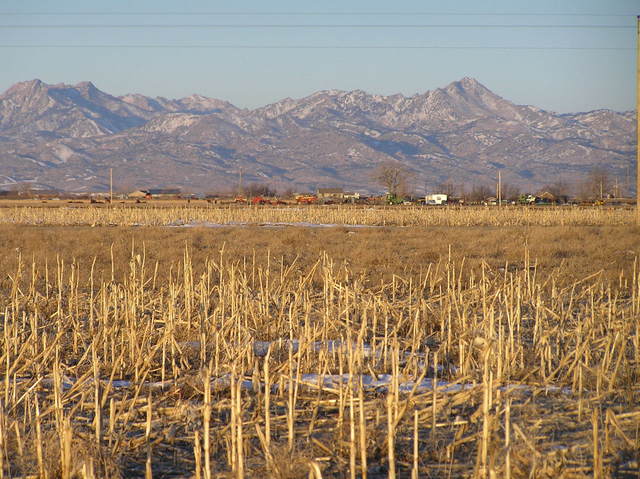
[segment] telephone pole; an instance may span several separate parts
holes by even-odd
[[[636,184],[636,225],[640,227],[640,14],[637,18],[637,39],[636,78],[636,150],[636,173],[637,177]]]
[[[109,203],[112,204],[113,200],[113,181],[112,168],[110,168],[110,199]]]

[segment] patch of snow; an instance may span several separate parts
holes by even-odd
[[[0,184],[1,185],[5,186],[6,185],[11,185],[19,183],[13,178],[9,176],[0,175],[0,178],[5,178],[6,180],[6,182]]]
[[[435,383],[432,378],[422,378],[418,380],[401,374],[396,378],[390,374],[371,375],[367,374],[325,374],[309,373],[301,374],[297,382],[300,386],[321,389],[333,390],[346,386],[358,387],[361,383],[364,390],[368,392],[387,392],[396,380],[399,392],[408,393],[414,391],[418,393],[427,393],[435,390],[439,393],[453,393],[482,387],[481,384],[469,382],[452,382],[440,380]],[[110,387],[114,389],[125,389],[133,387],[141,387],[147,389],[164,389],[176,385],[174,381],[170,380],[160,381],[146,381],[139,383],[129,380],[99,380],[100,384],[104,387]],[[569,387],[549,386],[537,388],[531,385],[511,383],[497,388],[504,392],[519,392],[527,394],[536,390],[567,395],[572,395],[573,391]],[[93,387],[93,378],[87,378],[80,383],[77,378],[62,375],[60,382],[61,389],[66,391],[76,387]],[[27,383],[34,382],[32,388],[39,384],[46,388],[56,387],[53,377],[48,377],[36,379],[24,377],[9,380],[16,383]],[[221,376],[210,378],[211,386],[216,390],[228,388],[231,384],[231,374],[226,374]],[[264,383],[242,378],[241,383],[241,389],[253,391],[265,388]],[[272,383],[272,391],[278,391],[278,385]],[[289,387],[285,382],[284,387]]]
[[[191,126],[199,120],[199,116],[195,115],[179,114],[164,115],[161,119],[154,120],[145,125],[144,130],[151,131],[170,133],[174,132],[180,128]]]
[[[186,222],[176,221],[166,226],[171,227],[179,227],[190,228],[194,227],[213,228],[236,227],[245,227],[254,226],[268,228],[300,227],[313,228],[334,228],[338,227],[353,228],[380,228],[385,227],[380,225],[348,224],[332,224],[322,223],[300,222],[268,222],[258,223],[236,222],[222,223],[200,222]]]
[[[65,163],[72,157],[77,153],[74,150],[63,144],[59,144],[52,147],[52,152],[56,157],[60,163]]]
[[[342,340],[332,340],[316,341],[306,344],[311,351],[317,352],[338,353],[347,353],[350,347],[366,358],[382,359],[384,353],[382,347],[374,348],[370,343],[363,343],[359,345],[355,343],[350,344]],[[292,354],[300,352],[301,343],[299,339],[281,339],[271,341],[263,341],[259,340],[253,341],[251,345],[253,353],[256,357],[262,358],[266,357],[270,349],[275,350],[290,349]],[[428,366],[426,363],[427,357],[427,353],[421,352],[403,351],[400,355],[399,361],[404,364],[412,360],[417,360],[419,366],[423,367]],[[177,344],[182,348],[186,348],[198,350],[202,347],[200,341],[188,341]],[[439,373],[457,373],[458,367],[451,365],[444,365],[440,364],[438,368]],[[391,354],[388,350],[387,354]]]

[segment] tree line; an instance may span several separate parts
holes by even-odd
[[[566,201],[570,198],[587,201],[610,198],[616,198],[631,196],[630,188],[623,185],[604,168],[599,167],[591,169],[584,178],[572,183],[563,179],[559,179],[551,183],[544,184],[535,191],[526,191],[522,188],[508,182],[501,182],[501,196],[504,201],[516,201],[524,194],[534,194],[540,192],[548,192],[560,201]],[[371,178],[391,196],[420,196],[415,193],[416,185],[412,184],[412,177],[410,171],[400,163],[392,162],[386,162],[376,167]],[[497,197],[497,182],[492,184],[487,183],[468,185],[451,180],[447,180],[439,183],[430,189],[429,193],[439,193],[473,202],[479,202],[491,197]],[[422,193],[427,193],[426,185]]]

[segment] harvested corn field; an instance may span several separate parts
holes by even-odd
[[[337,226],[341,225],[360,226],[561,226],[584,225],[632,225],[634,218],[633,209],[606,207],[529,207],[511,206],[502,208],[494,207],[371,207],[349,206],[248,207],[242,206],[173,206],[159,207],[145,204],[138,206],[130,203],[112,206],[64,205],[57,207],[10,207],[0,208],[0,223],[36,225],[145,226],[241,226],[246,225],[283,226]]]
[[[202,229],[72,228],[2,226],[2,258],[1,353],[2,375],[0,436],[4,477],[470,477],[637,477],[640,445],[640,282],[637,271],[637,232],[632,228],[575,228],[591,245],[582,250],[592,258],[590,265],[574,254],[565,229],[443,229],[427,235],[423,230],[296,229],[284,233],[257,228]],[[386,250],[397,249],[400,257],[371,266],[373,260],[344,238]],[[504,247],[484,256],[471,246],[491,236]],[[526,238],[517,249],[506,240],[513,236]],[[611,257],[596,254],[607,244],[615,250]],[[566,243],[558,257],[556,243]]]

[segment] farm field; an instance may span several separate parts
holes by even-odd
[[[334,226],[339,225],[362,226],[508,226],[631,225],[634,220],[634,210],[628,207],[524,206],[487,207],[483,206],[455,207],[336,205],[277,206],[211,205],[201,201],[191,203],[171,201],[139,204],[132,202],[124,202],[111,205],[93,205],[88,203],[60,202],[43,203],[6,201],[0,204],[0,224],[120,226],[241,226],[252,225],[275,226]]]
[[[494,209],[218,208],[50,208],[0,207],[0,477],[274,477],[278,478],[399,477],[638,477],[640,458],[640,231],[632,225],[633,211],[621,209]]]

